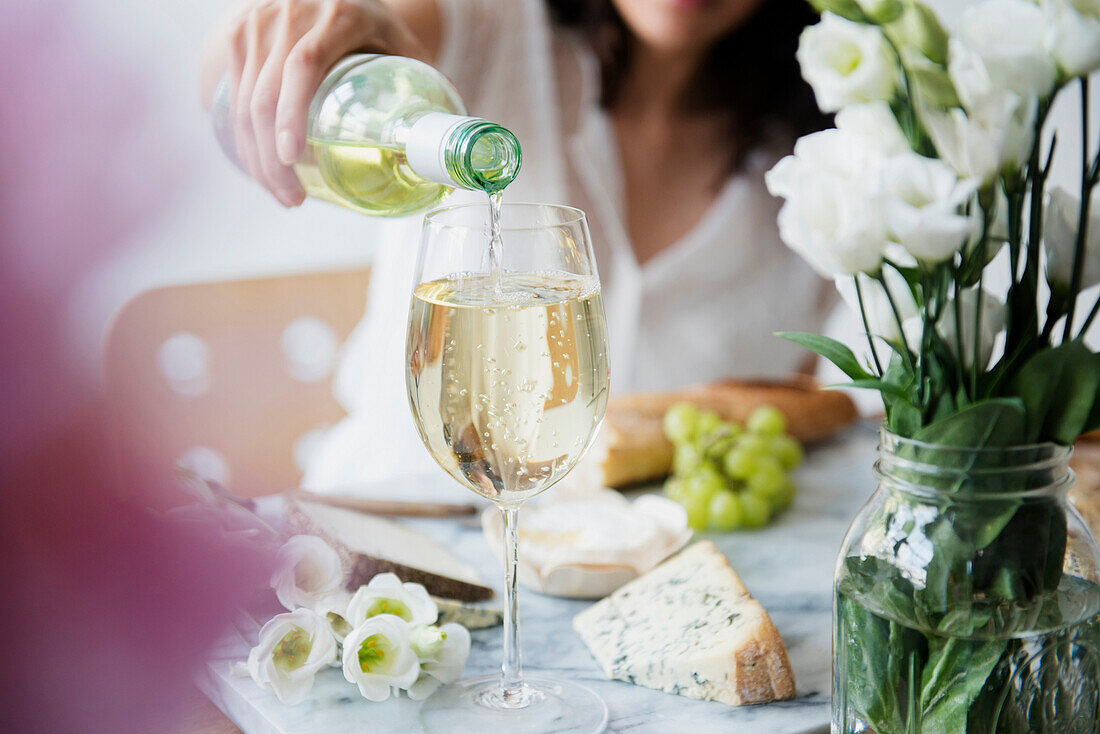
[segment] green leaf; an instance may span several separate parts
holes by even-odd
[[[1071,444],[1096,421],[1093,417],[1100,392],[1100,355],[1094,354],[1078,339],[1039,352],[1030,358],[1009,382],[1006,393],[1018,397],[1024,404],[1027,414],[1026,442],[1051,441],[1064,445]]]
[[[983,641],[956,636],[947,638],[935,635],[928,637],[929,649],[928,661],[923,671],[921,697],[923,713],[920,730],[930,732],[965,732],[970,706],[981,691],[987,679],[1007,647],[1007,640],[991,639]]]
[[[875,390],[901,400],[908,400],[910,396],[908,392],[897,385],[886,381],[875,378],[867,379],[854,379],[851,383],[826,386],[826,389],[833,389],[854,388]]]
[[[930,424],[918,431],[914,438],[928,443],[954,447],[973,448],[1014,446],[1025,442],[1025,429],[1027,416],[1023,402],[1017,398],[994,398],[976,402],[948,417]]]
[[[853,380],[873,379],[873,376],[864,370],[850,349],[839,341],[824,336],[802,332],[777,332],[776,335],[800,345],[829,360]]]

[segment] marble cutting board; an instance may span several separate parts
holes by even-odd
[[[663,734],[690,730],[694,734],[816,734],[829,732],[830,636],[831,585],[835,558],[846,529],[874,487],[871,471],[877,437],[864,425],[811,452],[797,476],[800,490],[793,506],[775,524],[759,531],[706,535],[720,546],[751,592],[769,611],[787,646],[796,680],[797,696],[794,701],[739,707],[695,700],[617,681],[607,681],[571,626],[571,619],[591,602],[557,599],[523,589],[520,596],[524,663],[528,670],[577,681],[589,686],[607,702],[609,710],[608,732]],[[247,734],[413,734],[418,731],[417,703],[402,697],[377,704],[362,699],[336,668],[319,674],[309,700],[294,707],[283,706],[272,694],[259,690],[251,680],[231,673],[232,662],[244,659],[258,629],[257,620],[242,614],[235,634],[217,647],[199,680],[200,688]],[[481,535],[477,520],[423,520],[414,523],[473,566],[495,587],[499,606],[502,572]],[[474,631],[466,676],[495,673],[501,659],[501,628]]]

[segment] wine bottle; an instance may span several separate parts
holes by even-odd
[[[495,123],[468,115],[457,91],[443,75],[427,64],[409,58],[359,53],[342,59],[329,71],[311,101],[307,119],[307,143],[293,169],[307,194],[375,216],[400,216],[425,210],[459,188],[495,193],[504,189],[517,175],[523,158],[517,139],[509,130]],[[216,136],[227,155],[239,165],[233,131],[227,78],[216,89],[211,108]]]

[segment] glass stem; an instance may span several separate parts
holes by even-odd
[[[506,571],[505,582],[505,592],[507,599],[505,606],[502,673],[501,678],[502,694],[505,705],[519,707],[527,703],[523,688],[521,652],[520,648],[517,585],[518,547],[518,508],[502,508]]]

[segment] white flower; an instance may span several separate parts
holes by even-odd
[[[1009,90],[1024,98],[1033,96],[1046,97],[1053,91],[1057,76],[1057,69],[1053,58],[1047,50],[1044,35],[1045,22],[1042,10],[1033,2],[1026,0],[985,0],[967,8],[960,17],[954,38],[963,47],[979,56],[987,69],[994,87]]]
[[[1053,187],[1050,191],[1046,207],[1043,246],[1046,257],[1045,268],[1047,280],[1055,291],[1066,292],[1071,285],[1080,212],[1080,198],[1060,187]],[[1092,193],[1081,281],[1081,288],[1084,289],[1100,283],[1100,188]]]
[[[346,618],[348,605],[352,596],[348,591],[340,591],[329,596],[314,606],[313,610],[329,622],[331,630],[338,641],[342,643],[347,634],[352,628]]]
[[[935,146],[940,158],[954,169],[962,178],[975,179],[984,184],[991,182],[1004,170],[1018,169],[1030,154],[1037,106],[1034,99],[1024,103],[1013,93],[1003,98],[1001,107],[996,110],[989,108],[980,113],[954,108],[945,111],[929,109],[921,110],[922,121]]]
[[[885,157],[910,149],[887,105],[880,102],[846,108],[837,115],[837,128],[805,136],[797,141],[793,154],[780,161],[765,177],[770,193],[787,199],[778,217],[781,238],[826,278],[878,270],[886,240],[886,229],[880,204],[878,171]]]
[[[276,557],[277,568],[270,581],[280,602],[290,611],[300,607],[312,608],[325,602],[328,597],[340,593],[343,579],[343,575],[339,557],[334,549],[319,537],[308,535],[298,535],[290,538],[279,550]]]
[[[888,104],[880,101],[849,106],[836,113],[836,128],[847,134],[850,149],[854,147],[857,154],[862,165],[866,166],[877,162],[885,157],[896,155],[911,149],[909,144]]]
[[[389,614],[378,614],[365,620],[346,636],[344,643],[343,658],[343,674],[349,682],[357,684],[362,696],[373,701],[382,701],[388,698],[395,687],[401,689],[408,688],[416,681],[420,673],[419,660],[409,645],[409,625],[402,618]]]
[[[832,112],[851,104],[889,99],[893,97],[899,72],[896,59],[880,29],[875,26],[849,21],[826,11],[819,23],[808,27],[801,34],[797,56],[803,76],[812,87],[819,106],[823,111]]]
[[[425,698],[442,685],[451,683],[457,680],[463,671],[470,647],[470,636],[468,630],[460,625],[451,623],[438,628],[422,628],[422,635],[428,638],[421,646],[421,672],[418,678],[408,689],[408,694],[411,699],[417,700]]]
[[[787,245],[801,256],[823,277],[877,270],[881,261],[886,233],[880,210],[873,198],[845,190],[845,182],[824,176],[798,176],[800,188],[783,204],[778,217],[780,236]],[[784,174],[783,169],[772,169],[780,175]]]
[[[264,625],[260,632],[258,645],[250,651],[247,664],[249,673],[260,688],[272,691],[282,703],[292,705],[301,702],[310,692],[317,672],[328,665],[336,657],[336,642],[326,620],[307,608],[277,615]]]
[[[984,370],[989,364],[997,335],[1005,328],[1006,312],[1004,303],[987,291],[981,290],[982,308],[980,319],[979,369]],[[972,288],[961,291],[959,305],[963,354],[962,361],[965,366],[972,367],[974,354],[974,329],[975,313],[978,302],[978,289]],[[954,300],[950,298],[945,304],[936,328],[950,350],[957,355],[958,344]]]
[[[1100,67],[1100,0],[1042,0],[1046,18],[1045,42],[1048,49],[1060,66],[1068,76],[1084,76]]]
[[[362,586],[355,592],[347,606],[347,613],[343,616],[353,628],[357,628],[363,621],[376,615],[389,614],[397,616],[412,625],[432,625],[438,617],[438,607],[422,585],[414,583],[403,583],[393,572],[375,575],[366,586]]]
[[[896,241],[917,260],[929,263],[942,262],[960,250],[977,228],[977,219],[962,213],[962,209],[978,188],[975,180],[960,181],[953,170],[940,160],[924,157],[913,152],[893,157],[884,163],[882,171],[882,184],[885,194],[885,213],[887,226]]]
[[[896,316],[881,282],[869,276],[862,274],[858,275],[867,322],[870,333],[894,344],[901,344],[902,331],[898,327],[899,317],[903,325],[916,316],[919,322],[919,309],[910,286],[903,276],[891,267],[884,267],[882,274],[898,312]],[[845,302],[855,313],[859,314],[859,301],[853,277],[842,277],[835,281],[837,289]],[[906,341],[914,352],[919,346],[919,338],[915,341]]]

